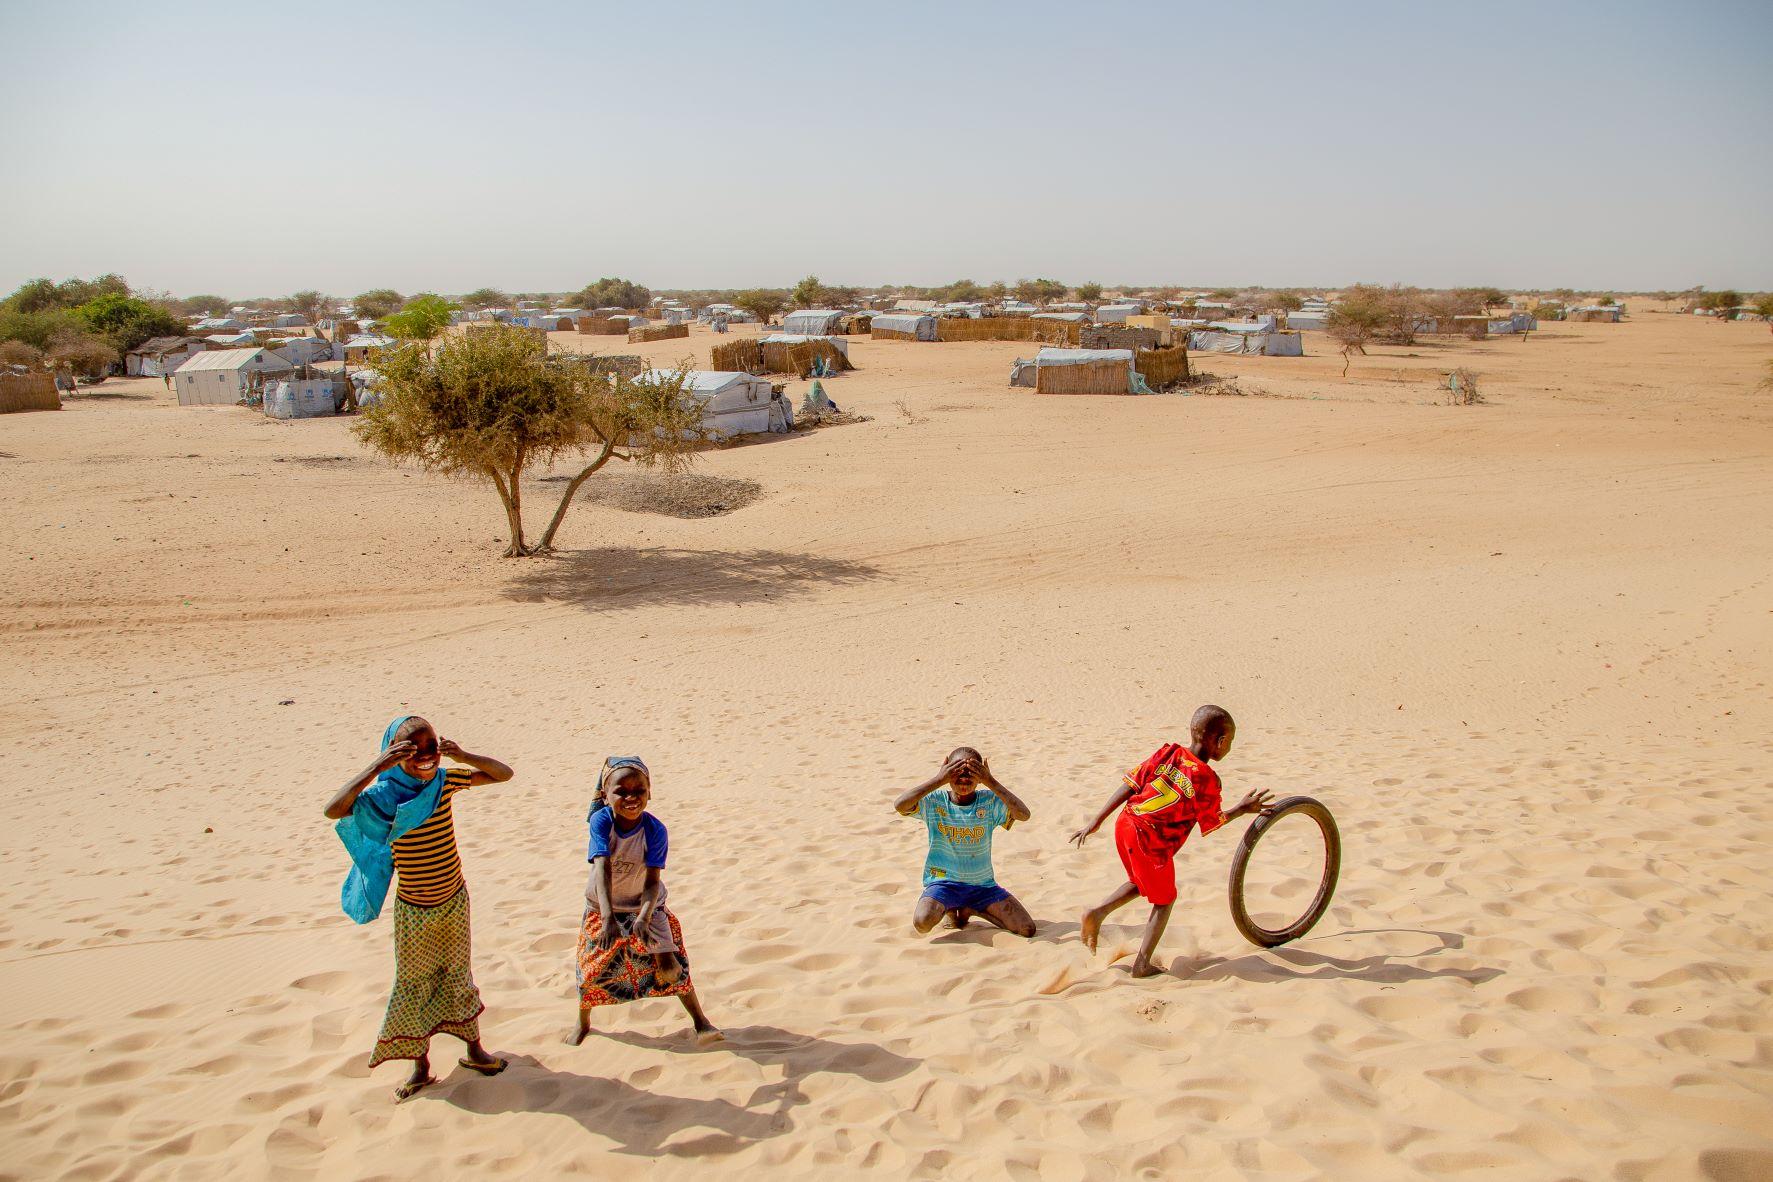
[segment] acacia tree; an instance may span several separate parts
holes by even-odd
[[[331,303],[330,298],[317,290],[307,289],[292,294],[285,302],[292,310],[301,314],[312,324],[317,323],[323,310]]]
[[[400,340],[415,341],[429,341],[435,339],[451,323],[451,315],[459,306],[438,296],[428,294],[412,298],[401,310],[386,317],[382,326],[388,335]]]
[[[808,275],[799,282],[791,292],[790,299],[798,308],[813,308],[822,307],[826,298],[826,289],[816,275]]]
[[[730,301],[736,306],[757,316],[762,323],[767,326],[775,315],[779,314],[789,303],[786,293],[770,289],[752,289],[740,292]]]
[[[1100,300],[1103,289],[1101,284],[1093,282],[1088,282],[1079,285],[1076,291],[1079,300],[1086,303],[1095,303]]]
[[[404,301],[400,293],[391,289],[373,289],[357,296],[353,301],[353,311],[358,319],[378,320],[399,309]]]
[[[511,303],[510,297],[501,290],[488,287],[469,292],[461,298],[462,305],[471,309],[482,309],[492,307],[508,307]]]
[[[700,404],[683,392],[688,364],[669,374],[632,379],[595,371],[580,358],[550,357],[545,342],[523,328],[493,324],[447,340],[433,350],[412,341],[384,350],[377,361],[379,397],[354,427],[363,442],[395,461],[451,477],[486,480],[495,487],[506,513],[509,535],[506,558],[551,553],[557,532],[580,486],[613,459],[677,470],[689,463],[692,448],[705,438]],[[549,524],[534,547],[526,543],[521,486],[526,472],[572,456],[588,459],[567,484]]]
[[[651,303],[652,292],[644,286],[621,278],[606,277],[588,285],[574,296],[578,306],[588,309],[600,307],[618,307],[626,309],[644,309]]]

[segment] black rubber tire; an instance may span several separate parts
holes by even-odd
[[[1275,947],[1303,936],[1321,919],[1331,902],[1339,876],[1341,853],[1339,830],[1331,813],[1322,803],[1311,797],[1295,796],[1275,802],[1271,815],[1257,817],[1246,830],[1233,857],[1230,873],[1229,890],[1232,918],[1241,934],[1252,943],[1262,947]],[[1325,848],[1324,874],[1312,903],[1300,919],[1284,929],[1274,930],[1262,928],[1253,921],[1247,910],[1244,897],[1245,874],[1250,856],[1264,832],[1282,817],[1297,813],[1311,817],[1320,828]]]

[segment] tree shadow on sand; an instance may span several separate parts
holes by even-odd
[[[1165,970],[1180,978],[1196,981],[1235,979],[1251,983],[1271,983],[1306,980],[1346,979],[1387,984],[1397,984],[1445,978],[1464,980],[1474,985],[1485,983],[1503,975],[1503,969],[1492,967],[1428,966],[1418,963],[1438,954],[1463,948],[1464,936],[1454,933],[1414,929],[1369,929],[1320,935],[1301,941],[1232,958],[1210,956],[1177,958]],[[1385,953],[1353,958],[1333,956],[1299,947],[1303,943],[1390,932],[1425,935],[1439,940],[1438,946],[1419,954],[1405,955]]]
[[[744,604],[771,601],[785,602],[817,588],[856,585],[884,574],[872,564],[814,555],[769,551],[697,551],[669,548],[609,548],[564,552],[552,558],[534,560],[503,589],[506,596],[519,602],[570,602],[591,611],[614,610],[643,604],[689,605]]]
[[[920,1063],[866,1042],[837,1042],[766,1026],[727,1029],[727,1041],[705,1049],[680,1038],[663,1038],[631,1032],[594,1032],[586,1045],[603,1038],[643,1049],[711,1056],[732,1052],[764,1066],[782,1066],[785,1078],[756,1088],[743,1104],[724,1099],[691,1099],[639,1088],[621,1081],[551,1069],[529,1056],[511,1056],[507,1071],[490,1079],[463,1073],[437,1090],[439,1098],[461,1109],[485,1115],[514,1112],[552,1113],[573,1119],[589,1132],[616,1142],[615,1152],[652,1158],[661,1155],[696,1157],[725,1155],[792,1130],[791,1109],[807,1100],[800,1083],[818,1071],[851,1074],[875,1084],[897,1079],[913,1071]],[[701,1130],[688,1138],[673,1140],[679,1132]]]

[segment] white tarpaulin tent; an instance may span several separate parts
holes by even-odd
[[[1289,330],[1322,330],[1327,326],[1328,310],[1300,309],[1287,313],[1287,322]]]
[[[870,329],[912,334],[918,341],[933,341],[937,339],[937,325],[935,316],[919,313],[888,313],[874,316],[870,322]]]
[[[768,379],[741,372],[691,370],[685,375],[684,392],[703,404],[703,426],[710,434],[720,439],[736,435],[771,432],[785,433],[792,429],[792,411],[786,402],[777,397]],[[638,375],[637,381],[669,382],[674,376],[671,371],[651,370]]]
[[[824,309],[808,309],[791,312],[783,317],[781,327],[785,333],[813,336],[829,336],[837,333],[846,314],[840,311]]]
[[[280,375],[289,373],[294,368],[282,356],[263,348],[206,351],[192,355],[172,375],[180,406],[232,405],[240,401],[249,391],[255,375]]]
[[[263,410],[267,416],[279,419],[291,419],[330,416],[335,414],[334,382],[330,377],[312,377],[304,379],[291,379],[271,381],[266,384],[264,395]]]
[[[1140,314],[1142,310],[1140,305],[1134,304],[1109,304],[1097,308],[1095,315],[1096,322],[1101,324],[1124,323],[1129,316]]]
[[[776,343],[797,344],[815,341],[828,341],[847,361],[849,357],[848,348],[849,342],[847,337],[836,335],[812,335],[784,332],[763,335],[759,340],[763,343]]]
[[[1031,319],[1042,319],[1084,324],[1090,323],[1090,315],[1086,312],[1037,312],[1032,314]]]
[[[1278,331],[1260,324],[1246,324],[1235,322],[1215,322],[1202,329],[1189,331],[1187,345],[1190,350],[1234,354],[1276,356],[1303,356],[1302,339],[1297,331]]]

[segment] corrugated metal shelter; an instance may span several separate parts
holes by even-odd
[[[265,347],[201,352],[190,357],[172,374],[180,406],[232,405],[238,402],[266,377],[290,373],[294,367],[285,359]]]

